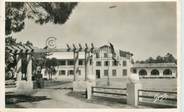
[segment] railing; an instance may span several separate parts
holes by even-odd
[[[138,92],[138,104],[149,104],[153,106],[154,104],[155,106],[158,105],[164,107],[177,107],[177,92],[163,91],[147,90],[139,89]]]
[[[109,92],[104,90],[115,90],[113,91],[117,90],[120,91],[124,91],[127,89],[125,88],[111,88],[107,87],[109,88],[105,87],[92,87],[92,95],[95,93],[101,94],[114,95],[127,96],[127,94],[118,92]],[[103,90],[103,91],[102,92],[102,90]]]
[[[5,81],[5,88],[16,88],[16,82],[14,81]]]

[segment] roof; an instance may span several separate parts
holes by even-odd
[[[66,53],[67,49],[54,49],[54,51],[50,56],[46,56],[49,58],[64,59],[73,59],[73,52],[67,52]],[[119,50],[115,50],[116,54],[117,54],[121,57],[124,57],[130,59],[130,58],[133,54],[129,52],[124,51],[117,49]],[[98,48],[94,48],[97,49],[94,51],[99,52],[101,50],[107,49],[111,47],[107,45],[104,45]],[[79,59],[85,59],[84,51],[83,51],[79,53]]]
[[[115,49],[115,51],[118,55],[119,54],[120,57],[125,57],[133,56],[133,53],[127,52],[129,51],[124,51],[119,49]],[[110,50],[111,47],[107,45],[102,45],[104,46],[99,47],[99,49],[108,49],[109,48]],[[128,55],[129,56],[127,56],[127,55]]]
[[[136,68],[148,67],[146,68],[160,67],[176,67],[178,66],[174,63],[142,63],[144,64],[140,63],[136,63],[132,66]]]
[[[46,57],[49,58],[52,59],[50,58],[63,59],[73,59],[73,52],[54,52],[54,53]],[[84,52],[80,52],[79,55],[79,59],[85,59],[85,57]]]

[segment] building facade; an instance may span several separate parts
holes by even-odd
[[[98,52],[95,55],[93,61],[94,59],[94,72],[96,76],[96,78],[107,78],[109,75],[109,78],[127,78],[127,75],[130,74],[130,69],[132,66],[132,58],[133,54],[131,53],[120,50],[115,50],[115,52],[116,56],[114,57],[109,46],[104,46],[100,47]],[[113,56],[114,58],[114,59],[112,58]]]
[[[95,53],[91,53],[90,58],[90,64],[88,73],[94,75],[95,75],[96,79],[101,78],[127,78],[127,75],[130,74],[130,69],[132,66],[132,58],[133,54],[131,53],[120,50],[115,50],[115,57],[112,53],[112,49],[109,46],[105,45],[103,46],[98,48]],[[64,80],[62,79],[68,80],[72,80],[74,77],[74,64],[73,53],[71,52],[55,52],[50,56],[47,58],[56,58],[58,61],[58,66],[55,67],[57,73],[52,75],[52,79],[59,80]],[[78,74],[78,78],[83,80],[85,77],[85,59],[84,52],[80,52],[79,55],[79,59],[77,69]],[[44,74],[43,77],[48,79],[49,76],[48,73],[44,72],[41,73]]]
[[[177,76],[177,65],[174,63],[145,63],[143,64],[137,63],[133,65],[133,67],[136,71],[140,78],[176,78]]]
[[[105,45],[100,47],[95,51],[96,52],[90,54],[90,60],[89,64],[88,73],[91,76],[97,78],[95,79],[106,78],[127,78],[128,75],[135,71],[140,78],[176,78],[177,76],[177,65],[174,63],[137,63],[133,64],[133,54],[129,52],[127,52],[117,49],[113,50],[114,54],[112,52],[112,48],[111,50],[110,46]],[[74,78],[74,61],[73,56],[74,56],[73,52],[53,52],[52,55],[48,56],[48,58],[56,58],[58,62],[58,66],[55,67],[56,71],[56,73],[52,75],[52,79],[59,80],[73,80]],[[80,51],[79,56],[79,60],[77,66],[77,75],[78,79],[84,80],[85,78],[85,53]],[[42,75],[43,73],[43,78],[49,79],[49,74],[45,71],[47,70],[43,70]]]

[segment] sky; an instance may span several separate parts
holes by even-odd
[[[67,44],[76,44],[81,43],[83,46],[86,42],[87,44],[93,43],[97,48],[110,42],[114,45],[115,49],[119,49],[133,53],[135,60],[144,60],[150,57],[155,57],[159,55],[163,56],[169,52],[173,54],[176,57],[176,22],[176,6],[175,2],[123,2],[119,3],[115,2],[111,3],[88,3],[83,2],[78,4],[73,11],[69,19],[66,23],[61,25],[57,25],[50,23],[44,25],[40,25],[35,23],[31,20],[25,20],[25,29],[18,33],[14,33],[13,36],[18,41],[24,42],[28,40],[32,42],[35,46],[43,48],[45,45],[47,37],[57,37],[56,44],[57,48],[65,48]],[[108,8],[111,6],[117,6],[114,8]]]

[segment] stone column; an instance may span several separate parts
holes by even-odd
[[[87,69],[88,69],[87,65],[87,61],[88,55],[87,57],[88,54],[86,49],[85,54],[85,81],[87,81],[87,77],[88,73]]]
[[[142,85],[139,83],[128,83],[127,86],[127,104],[134,106],[138,106],[138,90],[142,88]]]
[[[172,72],[172,76],[170,77],[177,77],[177,69],[176,71],[173,67],[171,70]]]
[[[74,81],[78,80],[78,72],[77,69],[78,71],[78,67],[79,57],[78,59],[79,55],[79,52],[74,52]]]
[[[147,77],[151,77],[151,70],[153,69],[150,68],[145,69],[147,72]]]
[[[87,93],[86,91],[87,95],[87,99],[91,99],[92,95],[92,87],[90,83],[86,83],[87,87],[86,89]]]
[[[27,78],[27,81],[32,81],[32,58],[31,54],[28,54],[27,57],[28,64],[27,65],[27,76],[26,74]]]
[[[159,71],[159,76],[156,77],[164,77],[163,73],[164,69],[158,69]]]
[[[21,55],[16,55],[17,63],[15,73],[16,73],[16,77],[17,81],[20,81],[22,77],[22,71],[21,73],[22,65],[22,60],[20,56]]]
[[[91,76],[90,67],[90,53],[87,53],[86,66],[86,76],[87,78],[85,79],[90,80],[90,74]]]
[[[93,63],[92,61],[90,65],[90,60],[94,61],[92,60],[93,56],[91,53],[88,53],[87,58],[86,70],[87,76],[87,80],[86,81],[92,85],[90,86],[96,86],[96,76],[97,75],[93,74]]]

